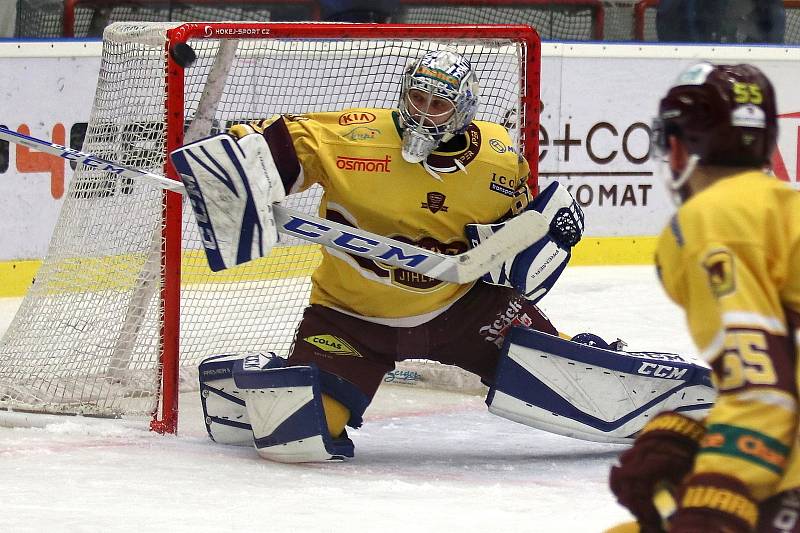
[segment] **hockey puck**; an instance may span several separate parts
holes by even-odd
[[[170,55],[177,64],[184,68],[191,66],[195,61],[197,57],[195,52],[191,46],[183,42],[179,42],[170,48]]]

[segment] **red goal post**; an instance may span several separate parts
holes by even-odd
[[[208,355],[272,350],[286,356],[309,293],[310,274],[320,258],[317,247],[288,239],[263,260],[214,274],[208,269],[191,212],[182,196],[81,166],[71,180],[47,255],[30,290],[0,344],[0,410],[147,420],[154,431],[176,432],[179,391],[197,389],[196,365]],[[538,156],[540,45],[536,31],[525,25],[395,25],[300,23],[218,23],[172,24],[116,23],[106,29],[97,90],[83,149],[102,158],[176,178],[166,154],[184,143],[184,132],[204,123],[205,133],[278,113],[337,111],[351,107],[395,107],[404,65],[430,48],[452,48],[469,57],[481,81],[482,106],[476,118],[505,124],[535,173]],[[313,189],[286,199],[287,206],[316,212],[320,192]],[[170,54],[179,43],[188,43],[198,56],[195,62],[184,69]]]

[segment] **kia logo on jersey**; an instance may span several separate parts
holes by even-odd
[[[421,208],[429,209],[433,214],[439,211],[446,212],[448,211],[448,207],[444,205],[445,198],[446,198],[444,194],[437,192],[428,192],[427,195],[427,201],[421,203]]]
[[[387,155],[383,159],[369,158],[364,158],[337,156],[336,161],[336,165],[338,169],[343,170],[374,173],[378,172],[383,173],[390,173],[389,163],[391,162],[391,157]]]
[[[376,120],[376,116],[372,113],[368,112],[347,112],[339,116],[338,124],[343,126],[357,124],[363,124],[370,123]]]

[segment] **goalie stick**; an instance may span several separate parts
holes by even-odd
[[[443,281],[462,284],[476,280],[491,269],[510,259],[546,235],[549,229],[549,221],[541,214],[533,210],[527,211],[506,222],[504,227],[477,246],[459,255],[445,255],[420,247],[287,208],[276,203],[273,210],[278,230],[280,233],[363,257],[391,266],[431,277]],[[80,151],[16,132],[0,126],[0,139],[79,163],[124,178],[145,181],[159,188],[186,195],[186,189],[182,183],[157,174],[103,159],[93,154]]]

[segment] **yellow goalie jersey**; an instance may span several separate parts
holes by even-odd
[[[422,164],[409,164],[401,157],[401,135],[395,110],[369,108],[281,117],[264,130],[288,194],[297,193],[318,182],[325,191],[318,211],[322,217],[447,254],[459,254],[469,249],[463,228],[468,223],[491,223],[526,206],[529,198],[526,182],[529,172],[528,163],[516,153],[506,130],[500,125],[478,121],[471,124],[465,134],[440,147]],[[403,326],[412,326],[424,322],[446,309],[472,286],[451,284],[323,247],[321,264],[312,275],[311,302],[376,321]]]
[[[695,463],[694,472],[714,472],[733,476],[744,482],[758,501],[782,491],[800,486],[800,447],[798,441],[798,348],[800,321],[800,194],[775,178],[757,171],[734,174],[718,181],[692,198],[681,208],[660,237],[657,252],[657,263],[664,288],[671,298],[685,309],[690,332],[705,359],[711,364],[720,395],[705,422],[707,431]]]

